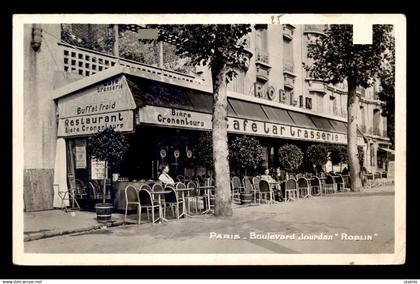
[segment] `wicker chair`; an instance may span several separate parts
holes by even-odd
[[[199,209],[199,200],[203,200],[202,201],[204,205],[204,198],[201,196],[199,194],[197,190],[197,185],[195,182],[191,181],[190,180],[187,184],[187,188],[194,188],[194,190],[189,191],[187,196],[185,197],[188,210],[189,211],[191,212],[191,206],[194,208],[196,213],[198,213]]]
[[[180,214],[179,211],[181,206],[184,206],[184,202],[182,199],[178,198],[178,195],[174,187],[170,185],[168,185],[165,187],[165,191],[170,191],[170,193],[166,194],[165,199],[166,205],[171,209],[173,216],[179,219]]]
[[[270,203],[270,204],[274,202],[274,193],[271,188],[269,183],[265,180],[260,180],[259,185],[259,193],[260,203],[262,200],[266,202],[266,203]]]
[[[150,215],[151,212],[152,219],[152,223],[154,223],[157,221],[155,217],[155,210],[158,209],[159,211],[160,204],[155,201],[151,193],[151,189],[149,185],[145,184],[142,184],[140,188],[139,193],[140,205],[141,203],[141,208],[146,208],[147,216],[149,221]]]
[[[289,201],[297,199],[299,199],[298,189],[296,180],[292,178],[290,178],[286,181],[285,186],[285,201]]]
[[[243,190],[244,188],[240,181],[239,177],[235,176],[231,179],[231,187],[232,201],[239,203],[240,203],[240,194]]]
[[[325,194],[331,193],[335,193],[336,191],[336,184],[332,176],[330,175],[326,175],[325,177],[324,190]]]
[[[298,184],[298,191],[299,197],[309,197],[310,193],[309,189],[310,187],[309,183],[307,179],[303,177],[300,177],[297,182]]]
[[[260,192],[259,187],[260,177],[253,177],[252,180],[252,186],[253,184],[255,194],[254,199],[254,203],[257,203],[257,199],[260,204]]]
[[[151,187],[152,192],[157,191],[162,191],[164,190],[163,186],[161,182],[155,182]],[[166,206],[165,195],[163,195],[159,198],[161,198],[161,205],[163,208],[163,217],[165,217],[166,211]]]
[[[316,196],[322,196],[322,188],[321,183],[319,179],[319,178],[314,176],[314,177],[311,178],[310,183],[311,195]]]
[[[129,205],[137,205],[138,220],[138,224],[140,224],[141,220],[141,206],[139,194],[139,190],[135,187],[132,185],[128,185],[124,188],[125,200],[125,206],[124,225],[126,222],[128,210]]]

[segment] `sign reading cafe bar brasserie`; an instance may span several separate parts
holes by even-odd
[[[228,132],[233,133],[238,133],[252,135],[304,140],[340,144],[347,144],[347,137],[345,134],[319,130],[268,122],[240,118],[228,117]],[[182,110],[151,106],[145,106],[139,110],[139,123],[146,123],[164,126],[168,126],[184,128],[208,130],[212,129],[211,115],[203,113]]]

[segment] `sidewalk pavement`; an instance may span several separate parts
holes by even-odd
[[[111,227],[123,225],[124,214],[113,213],[111,222],[105,223],[98,223],[96,219],[96,213],[92,212],[75,210],[69,210],[65,211],[60,209],[51,210],[35,212],[24,212],[24,242],[62,235],[78,233],[104,229]],[[325,196],[323,197],[354,196],[373,195],[394,194],[394,185],[386,185],[372,188],[366,188],[359,192],[342,192]],[[244,206],[233,204],[233,209],[244,208]],[[136,224],[133,220],[127,219],[127,224]]]
[[[104,223],[97,222],[95,212],[82,211],[76,210],[69,210],[65,211],[60,209],[52,210],[34,212],[24,212],[24,241],[29,241],[62,235],[84,232],[101,229],[108,227],[123,225],[124,215],[122,214],[113,213],[111,221]]]

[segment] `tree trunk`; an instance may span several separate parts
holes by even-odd
[[[353,80],[349,79],[348,82],[348,122],[347,139],[348,145],[347,149],[349,166],[349,170],[351,182],[351,191],[360,191],[361,187],[361,183],[359,175],[360,171],[359,158],[358,160],[357,137],[357,116],[359,109],[359,98],[356,93],[356,85]]]
[[[212,68],[213,74],[213,89],[214,95],[213,110],[212,127],[213,157],[214,163],[215,193],[215,216],[226,217],[232,216],[231,196],[230,185],[230,179],[228,157],[227,128],[227,104],[226,77],[224,67],[220,68]]]

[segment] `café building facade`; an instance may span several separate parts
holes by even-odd
[[[111,127],[127,136],[130,144],[129,150],[119,169],[115,170],[120,176],[130,180],[157,179],[160,167],[169,164],[172,176],[202,174],[204,170],[194,163],[194,146],[202,132],[211,131],[212,125],[212,94],[206,86],[192,89],[188,83],[175,83],[173,78],[162,80],[161,76],[147,75],[142,71],[127,67],[117,66],[100,73],[81,79],[56,90],[53,97],[57,104],[58,125],[57,138],[64,141],[61,149],[57,148],[57,155],[66,156],[65,168],[54,168],[58,172],[65,172],[70,186],[76,186],[74,181],[79,180],[85,183],[92,179],[97,179],[97,162],[90,157],[87,150],[88,138],[93,134],[106,128]],[[246,135],[258,137],[265,149],[265,162],[267,166],[273,166],[270,154],[275,155],[278,147],[285,143],[293,143],[303,145],[309,145],[313,143],[329,143],[345,145],[347,128],[345,122],[283,108],[268,101],[247,100],[243,97],[229,92],[228,99],[228,135]],[[364,144],[361,136],[359,143]]]
[[[32,151],[25,151],[24,182],[25,211],[43,210],[58,207],[59,201],[54,191],[56,185],[63,189],[74,186],[77,179],[86,182],[100,178],[101,163],[91,159],[87,150],[87,139],[93,134],[107,127],[111,127],[127,136],[130,144],[129,150],[122,164],[115,171],[128,180],[157,179],[159,168],[163,165],[169,165],[173,177],[179,174],[186,175],[203,174],[207,171],[195,162],[195,147],[201,134],[212,129],[212,88],[208,70],[201,74],[187,74],[144,64],[70,45],[57,39],[60,35],[60,25],[25,25],[24,51],[25,65],[24,96],[25,107],[24,128],[25,136],[24,147]],[[265,149],[264,167],[275,167],[277,150],[282,144],[293,143],[302,149],[314,143],[347,144],[346,103],[345,86],[341,89],[306,77],[302,66],[297,63],[307,60],[301,57],[312,35],[320,33],[314,25],[269,25],[263,30],[254,29],[250,35],[248,50],[252,55],[247,72],[240,72],[235,80],[228,85],[228,135],[230,139],[238,135],[256,136]],[[374,171],[385,166],[378,164],[380,148],[386,149],[390,143],[386,135],[385,121],[378,114],[382,104],[366,93],[361,103],[360,128],[358,143],[364,150],[364,164],[368,170]],[[39,50],[33,50],[33,30],[42,28],[45,34]],[[376,120],[382,133],[372,131],[371,122]]]

